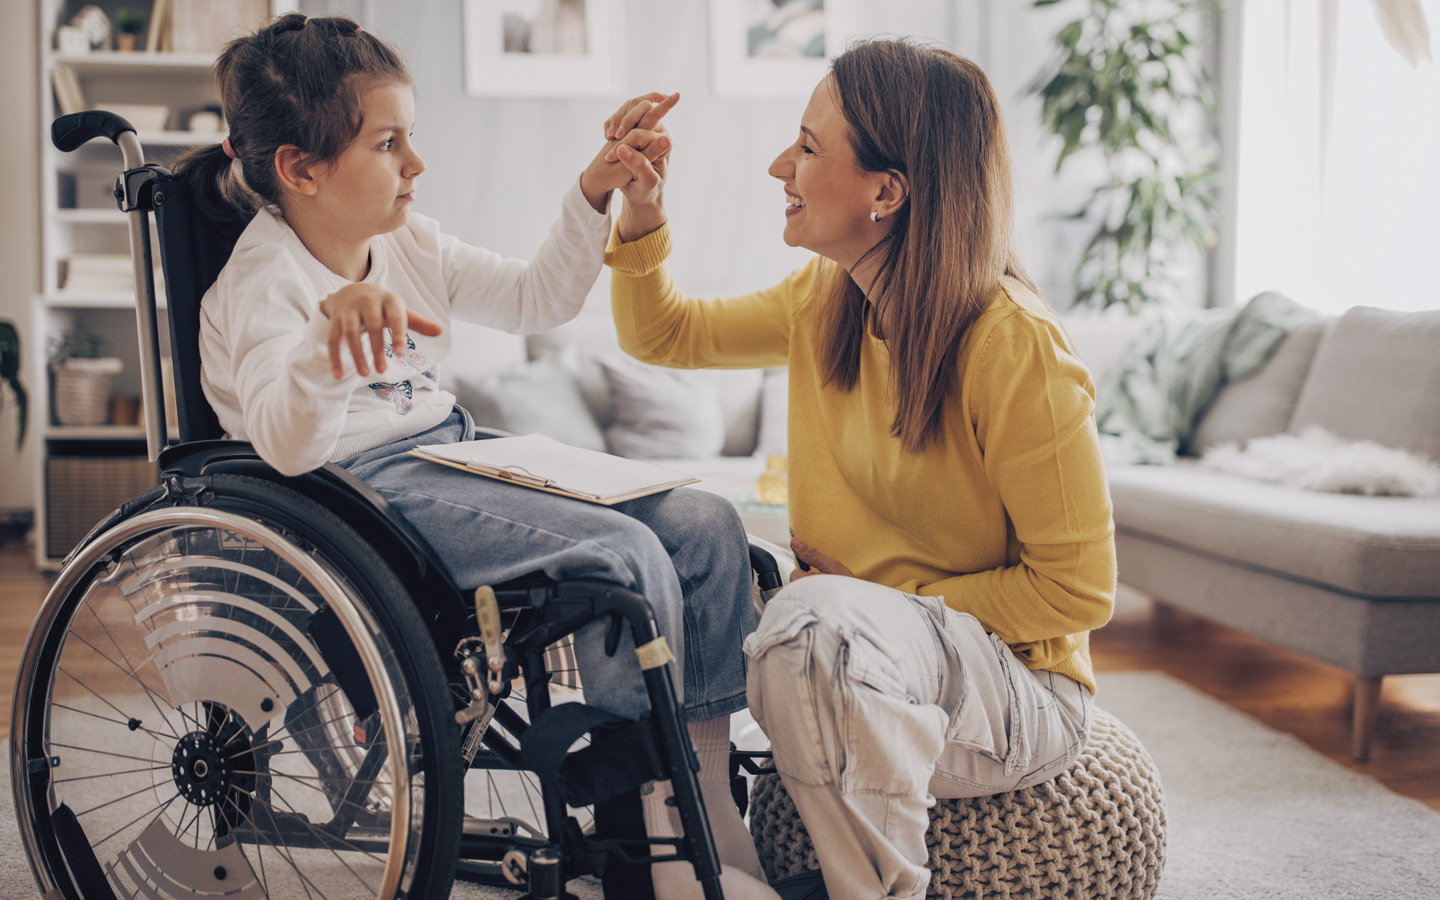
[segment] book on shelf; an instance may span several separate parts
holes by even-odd
[[[529,435],[420,446],[409,452],[417,457],[516,485],[607,506],[700,481],[673,469],[591,450],[572,447],[543,435]]]
[[[75,69],[67,64],[56,64],[50,72],[58,109],[63,116],[88,110],[89,106],[85,98]]]
[[[270,20],[270,0],[165,0],[166,8],[164,14],[169,23],[165,35],[171,51],[183,53],[217,53],[232,39],[254,31]]]
[[[167,16],[168,0],[154,0],[150,16],[147,25],[145,51],[150,52],[158,52],[169,49],[167,37],[168,23]]]
[[[73,253],[65,259],[60,287],[67,292],[85,293],[131,291],[135,289],[134,269],[130,255],[121,253]],[[154,269],[157,289],[163,288],[163,282],[159,266]]]

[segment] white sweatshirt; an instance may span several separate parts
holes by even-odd
[[[414,213],[403,228],[370,240],[370,269],[364,281],[394,293],[412,311],[440,324],[444,331],[435,338],[407,332],[407,347],[392,353],[387,340],[387,371],[361,377],[347,349],[341,350],[347,374],[337,380],[331,371],[326,340],[330,320],[319,310],[320,301],[350,283],[317,261],[277,211],[258,213],[240,237],[228,263],[202,300],[200,334],[203,391],[229,437],[251,442],[264,460],[288,476],[433,428],[450,414],[455,397],[438,386],[440,366],[451,353],[451,317],[518,334],[550,329],[575,317],[598,275],[610,229],[610,216],[597,213],[585,199],[577,180],[562,200],[562,212],[532,261],[508,259],[440,233],[436,221]]]

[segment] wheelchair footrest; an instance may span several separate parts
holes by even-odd
[[[521,755],[524,766],[556,784],[569,805],[577,807],[591,805],[637,789],[646,782],[669,778],[654,741],[649,714],[632,720],[579,703],[566,703],[546,710],[526,729],[521,740]],[[591,745],[572,753],[567,751],[582,735],[591,734]]]

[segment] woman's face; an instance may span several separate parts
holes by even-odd
[[[841,111],[832,76],[827,75],[817,86],[802,117],[799,135],[795,143],[785,149],[769,167],[769,174],[783,182],[787,203],[784,239],[788,245],[803,247],[836,261],[848,269],[883,236],[884,228],[870,220],[870,213],[876,207],[877,183],[873,173],[863,171],[849,142],[849,127]]]

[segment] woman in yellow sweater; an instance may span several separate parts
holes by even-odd
[[[1093,418],[1094,386],[1051,308],[1038,295],[1013,253],[1011,168],[998,101],[980,68],[948,52],[903,41],[874,40],[847,49],[813,93],[794,141],[768,170],[785,186],[785,241],[819,256],[774,287],[729,300],[692,300],[679,293],[664,264],[672,243],[663,205],[664,170],[622,147],[617,153],[649,192],[624,207],[608,250],[615,321],[624,349],[644,361],[677,367],[789,367],[790,512],[796,557],[810,568],[771,601],[756,632],[747,639],[750,708],[772,741],[776,764],[814,842],[830,898],[923,897],[929,878],[925,842],[930,797],[978,796],[1023,788],[1059,774],[1086,745],[1095,683],[1087,636],[1111,615],[1115,583],[1112,515]],[[640,97],[606,123],[614,138],[652,102]]]

